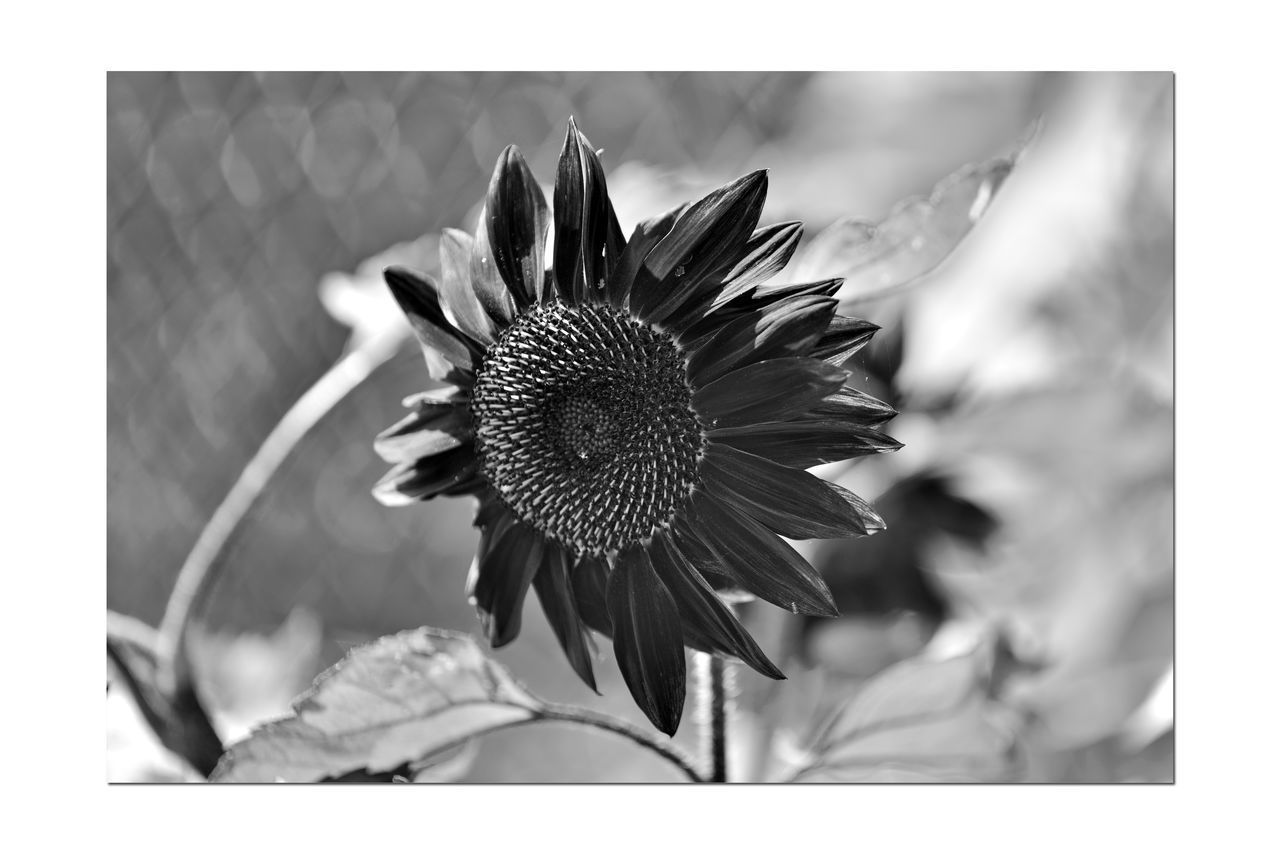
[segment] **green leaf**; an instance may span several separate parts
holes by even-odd
[[[226,752],[211,779],[220,782],[312,782],[362,772],[372,775],[387,774],[459,745],[473,737],[540,718],[546,709],[544,702],[525,691],[504,669],[486,657],[471,637],[424,627],[384,638],[349,653],[344,660],[318,677],[311,689],[294,703],[294,716],[264,726]]]
[[[1003,647],[987,642],[970,654],[942,661],[914,659],[895,665],[869,681],[855,697],[834,714],[816,740],[811,759],[794,777],[795,782],[1007,782],[1014,775],[1017,744],[1016,715],[994,698],[1008,665]]]
[[[846,280],[838,292],[842,310],[868,300],[884,296],[927,275],[943,262],[978,222],[1013,169],[1018,154],[1011,157],[993,159],[983,163],[966,165],[938,183],[928,197],[913,197],[900,202],[886,218],[877,224],[853,218],[842,218],[818,234],[804,251],[794,278],[799,281],[840,276]]]

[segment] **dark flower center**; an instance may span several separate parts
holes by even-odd
[[[647,537],[682,508],[695,481],[704,442],[702,427],[692,409],[684,354],[669,336],[606,307],[553,304],[538,307],[519,317],[490,349],[477,376],[472,405],[479,451],[485,476],[511,509],[523,520],[576,552],[601,555]]]

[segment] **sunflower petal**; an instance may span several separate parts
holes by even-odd
[[[865,425],[830,419],[808,419],[788,422],[775,422],[732,428],[710,430],[707,436],[714,441],[725,443],[744,451],[793,468],[808,468],[815,465],[895,450],[902,447],[901,443]]]
[[[803,415],[805,420],[833,420],[856,421],[869,426],[876,426],[895,417],[899,413],[893,407],[857,389],[846,387],[830,395]]]
[[[676,733],[683,711],[686,681],[683,636],[678,608],[669,590],[654,570],[646,550],[640,546],[633,546],[620,554],[608,581],[607,602],[614,633],[613,642],[617,663],[634,700],[656,728],[669,735]]]
[[[796,221],[766,226],[755,230],[747,241],[745,255],[725,276],[722,289],[715,299],[714,305],[722,305],[760,284],[767,281],[783,269],[792,257],[803,234],[803,223]]]
[[[656,217],[640,222],[621,253],[618,263],[611,272],[606,285],[606,297],[608,304],[615,308],[626,309],[636,276],[647,255],[670,231],[677,220],[689,206],[685,202]]]
[[[486,553],[494,541],[502,536],[511,525],[515,523],[515,518],[491,489],[486,489],[478,495],[479,501],[472,525],[480,530],[480,540],[476,555],[477,569],[479,557]],[[474,583],[469,582],[466,592],[468,597],[474,597]]]
[[[553,199],[555,220],[554,277],[561,299],[570,304],[578,304],[588,299],[609,276],[623,250],[624,239],[608,195],[603,167],[590,143],[571,118],[560,157]]]
[[[817,572],[792,548],[765,527],[702,491],[695,491],[690,508],[692,518],[686,521],[678,517],[674,526],[677,546],[682,554],[699,570],[725,576],[760,598],[798,614],[821,616],[837,616],[838,612],[828,587]]]
[[[669,321],[666,325],[667,330],[677,336],[686,349],[697,350],[727,324],[752,312],[762,312],[777,303],[801,296],[816,296],[831,297],[840,287],[841,279],[831,279],[822,281],[781,286],[765,289],[757,288],[740,294],[727,303],[717,302],[712,311],[702,316],[693,324],[682,324]]]
[[[442,297],[445,308],[456,326],[478,342],[487,345],[494,341],[494,325],[478,301],[470,279],[470,262],[475,240],[467,233],[459,230],[446,228],[442,234],[439,248],[442,284]]]
[[[516,521],[514,517],[496,497],[491,490],[486,489],[478,493],[479,503],[472,525],[481,531],[475,555],[470,565],[465,585],[465,593],[469,601],[474,605],[476,588],[478,584],[481,558],[491,550],[492,545],[504,535]]]
[[[407,408],[412,408],[422,405],[447,405],[459,403],[467,403],[470,399],[470,389],[454,386],[445,386],[426,391],[414,393],[403,398],[402,405]]]
[[[736,656],[761,674],[774,679],[785,679],[784,674],[769,660],[730,609],[705,580],[679,552],[665,532],[654,537],[650,555],[653,566],[674,597],[684,622],[685,641],[688,645],[691,635],[696,636],[709,651]]]
[[[478,572],[473,595],[483,628],[493,648],[500,647],[515,639],[520,630],[522,605],[529,587],[542,561],[544,546],[542,535],[526,524],[517,521],[489,544],[489,548],[479,557]]]
[[[789,357],[756,362],[732,371],[697,390],[692,397],[692,407],[709,427],[731,427],[763,421],[785,420],[818,404],[824,397],[842,387],[848,375],[842,370],[817,359]]]
[[[799,296],[817,296],[834,297],[844,281],[840,277],[813,282],[795,283],[755,289],[740,299],[745,299],[750,306],[760,308],[781,300]]]
[[[500,155],[491,180],[486,201],[486,222],[495,265],[518,307],[524,308],[541,301],[544,278],[544,250],[549,219],[547,205],[542,191],[517,146],[509,145]]]
[[[645,259],[637,276],[631,293],[630,308],[641,319],[658,324],[680,311],[701,305],[710,306],[726,273],[740,260],[759,218],[767,190],[767,175],[763,170],[754,172],[718,189],[691,205]]]
[[[880,326],[859,318],[836,316],[832,320],[828,328],[815,345],[810,355],[815,358],[823,359],[833,364],[841,365],[866,345]]]
[[[884,527],[883,520],[860,498],[807,472],[785,466],[738,450],[730,446],[713,443],[706,450],[701,471],[702,478],[708,492],[725,503],[748,515],[777,533],[792,539],[823,538],[840,538],[864,535]]]
[[[834,299],[808,296],[780,302],[730,322],[697,350],[689,360],[688,375],[695,388],[708,384],[736,367],[751,362],[790,356],[806,356],[827,327],[837,306]]]
[[[574,567],[571,576],[572,587],[578,612],[583,621],[593,630],[607,637],[612,637],[612,625],[609,617],[606,596],[608,580],[608,570],[603,561],[590,556],[582,556]]]
[[[468,385],[480,360],[483,349],[446,318],[441,307],[437,287],[430,278],[400,267],[390,267],[384,270],[384,279],[408,321],[423,350],[432,377]]]
[[[579,616],[569,576],[569,559],[561,547],[545,541],[543,560],[533,582],[535,592],[550,625],[575,672],[594,691],[598,693],[593,671],[591,641]]]
[[[409,462],[457,447],[471,438],[472,430],[470,413],[466,405],[447,402],[422,404],[400,421],[378,434],[374,442],[374,450],[387,462]]]
[[[402,506],[435,497],[466,483],[472,482],[479,470],[473,443],[468,442],[460,446],[426,458],[403,462],[397,465],[374,485],[373,496],[386,506]]]
[[[487,212],[483,212],[473,241],[470,262],[470,279],[477,300],[498,328],[504,328],[510,325],[516,314],[515,304],[510,291],[503,281],[494,262],[494,255],[490,242]]]

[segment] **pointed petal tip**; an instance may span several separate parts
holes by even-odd
[[[371,496],[381,504],[386,507],[403,507],[410,503],[399,493],[389,489],[385,483],[386,476],[371,488]]]
[[[424,273],[416,271],[397,265],[384,268],[383,273],[384,280],[399,304],[404,308],[406,298],[411,299],[425,287],[433,292],[439,291],[436,280]]]
[[[477,612],[480,619],[482,630],[492,649],[500,649],[515,640],[519,633],[520,627],[518,620],[499,621],[491,614],[479,608]]]
[[[514,144],[509,144],[502,151],[497,159],[494,171],[490,181],[490,187],[491,193],[500,185],[506,174],[513,170],[528,172],[528,167],[518,147]],[[486,217],[491,214],[486,204],[486,210],[482,212],[481,221],[484,222]]]
[[[409,285],[415,277],[408,269],[397,265],[385,267],[383,273],[384,280],[391,288],[404,287]]]
[[[833,600],[820,607],[817,607],[807,612],[802,609],[801,612],[811,616],[830,618],[835,618],[841,615]]]
[[[785,681],[788,677],[770,660],[765,657],[761,663],[769,666],[763,669],[752,665],[752,669],[764,676],[777,681]]]

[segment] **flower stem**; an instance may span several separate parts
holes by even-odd
[[[731,676],[728,662],[721,656],[700,652],[695,654],[698,685],[698,711],[706,756],[707,782],[728,782],[727,756],[729,705],[729,683]]]
[[[682,752],[673,745],[665,744],[657,740],[641,729],[625,721],[601,714],[588,709],[552,704],[547,704],[539,715],[539,719],[573,723],[591,726],[617,734],[660,755],[674,765],[692,782],[706,782],[699,774],[694,765]]]
[[[232,536],[263,494],[269,482],[293,450],[319,420],[361,383],[379,366],[396,354],[404,335],[398,330],[372,338],[344,355],[289,409],[260,446],[204,528],[180,570],[158,631],[157,652],[171,687],[189,684],[191,680],[185,646],[189,624],[207,602],[224,565],[221,558]]]

